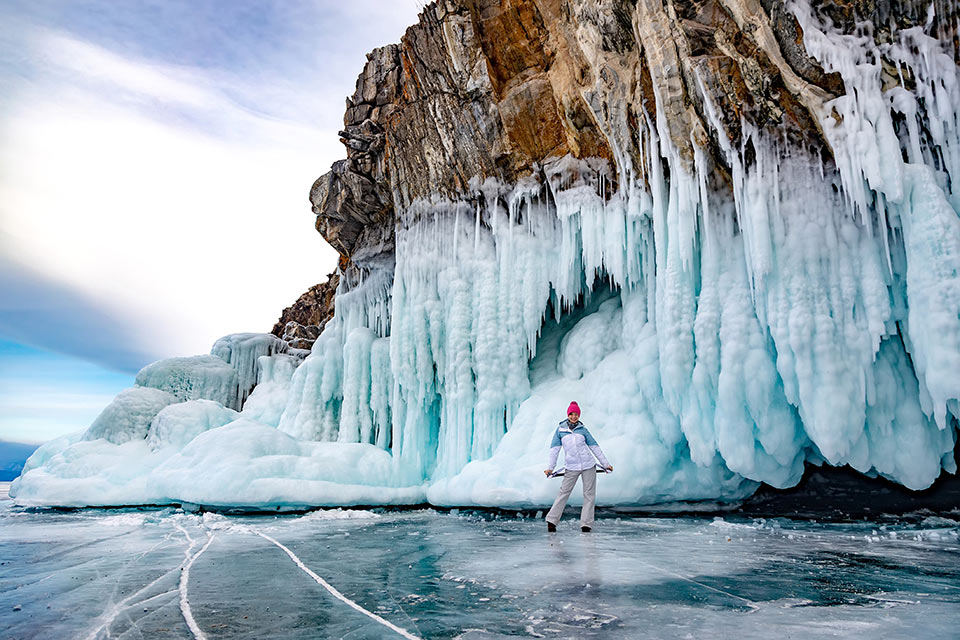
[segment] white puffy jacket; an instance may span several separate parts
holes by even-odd
[[[594,457],[605,468],[611,466],[597,443],[585,426],[579,422],[573,426],[567,419],[559,423],[551,445],[547,469],[554,469],[562,446],[565,458],[565,469],[577,471],[593,468],[595,464]]]

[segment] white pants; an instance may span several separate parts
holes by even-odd
[[[583,505],[581,511],[581,526],[592,526],[594,519],[596,488],[596,468],[592,467],[582,471],[566,470],[564,474],[560,492],[546,517],[546,521],[555,525],[559,522],[567,502],[576,484],[578,478],[582,477],[583,497]]]

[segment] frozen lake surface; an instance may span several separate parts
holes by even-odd
[[[592,534],[582,534],[569,510],[557,534],[547,534],[543,521],[521,516],[461,511],[320,511],[304,515],[254,516],[195,515],[174,509],[50,512],[24,511],[0,502],[0,625],[6,638],[470,638],[538,637],[557,638],[904,638],[955,638],[960,619],[960,511],[937,515],[926,512],[854,522],[706,517],[603,517]]]

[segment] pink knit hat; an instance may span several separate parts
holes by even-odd
[[[567,414],[575,413],[579,415],[581,414],[580,408],[576,401],[570,403],[567,410]]]

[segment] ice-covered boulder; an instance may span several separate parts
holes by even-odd
[[[161,410],[152,421],[147,438],[148,444],[154,450],[165,447],[181,448],[203,432],[226,424],[238,418],[239,414],[217,402],[201,399],[170,405]]]
[[[162,488],[153,483],[150,473],[153,467],[162,459],[160,455],[154,455],[143,438],[118,444],[102,439],[90,441],[83,440],[71,443],[62,439],[42,453],[38,451],[44,459],[43,463],[31,465],[10,488],[10,496],[16,498],[20,504],[32,506],[62,506],[67,507],[169,504],[171,500],[164,495]]]
[[[141,369],[136,378],[136,384],[145,387],[150,387],[171,393],[181,402],[200,399],[212,400],[231,408],[239,408],[238,399],[238,376],[235,370],[222,359],[214,355],[197,355],[199,356],[169,358],[155,362]]]
[[[238,380],[237,394],[234,402],[226,405],[239,410],[255,386],[258,376],[258,361],[260,357],[288,352],[288,344],[272,334],[254,333],[237,333],[224,336],[216,341],[211,350],[211,354],[218,357],[230,365],[236,372]]]
[[[82,440],[85,433],[84,431],[79,431],[73,433],[64,435],[49,441],[37,448],[31,456],[27,459],[21,472],[21,477],[29,471],[36,468],[46,465],[51,458],[76,443]],[[19,477],[13,481],[11,489],[19,483]]]
[[[89,441],[103,438],[114,444],[120,444],[133,440],[143,440],[146,436],[151,423],[155,416],[167,406],[178,402],[177,397],[166,391],[149,387],[139,386],[124,390],[102,411],[83,435],[83,440]]]

